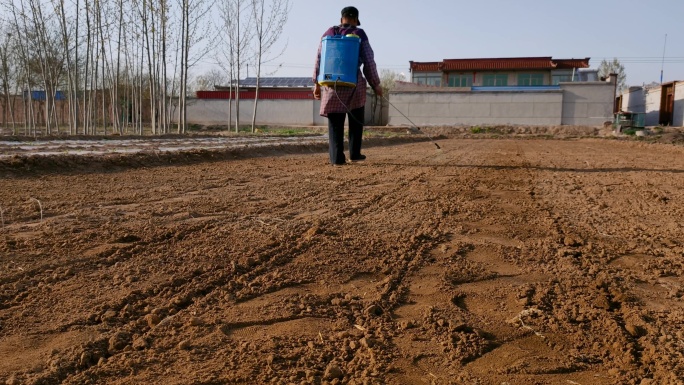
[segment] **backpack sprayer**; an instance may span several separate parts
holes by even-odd
[[[357,81],[357,74],[359,63],[360,37],[354,34],[343,35],[325,36],[322,40],[321,56],[319,76],[317,80],[320,85],[332,87],[335,86],[356,87]]]

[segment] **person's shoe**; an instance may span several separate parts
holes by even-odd
[[[366,160],[366,156],[361,154],[360,155],[356,157],[350,158],[352,162],[355,162],[362,161]]]
[[[346,165],[346,161],[345,163],[332,163],[332,166],[337,167],[341,166],[345,166]]]

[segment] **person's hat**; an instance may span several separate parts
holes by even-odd
[[[359,14],[358,8],[351,6],[342,9],[341,14],[342,17],[345,17],[356,18],[358,22],[358,25],[362,25],[361,24],[360,20],[358,20]]]

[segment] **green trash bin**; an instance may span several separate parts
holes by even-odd
[[[633,113],[632,118],[632,126],[630,127],[637,128],[645,128],[645,113]]]
[[[629,128],[631,125],[631,115],[630,113],[622,112],[617,112],[619,113],[615,113],[613,127],[614,125],[614,129],[620,132],[624,129]]]
[[[639,113],[627,112],[623,111],[621,112],[615,113],[615,117],[613,125],[615,129],[619,132],[623,130],[628,128],[632,128],[637,129],[645,127],[645,113]]]

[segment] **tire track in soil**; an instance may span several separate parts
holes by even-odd
[[[364,216],[364,211],[368,211],[369,207],[373,207],[372,211],[383,209],[387,209],[387,207],[376,208],[375,204],[383,199],[382,198],[397,191],[390,191],[389,193],[385,192],[375,196],[370,197],[367,202],[361,205],[356,205],[353,209],[343,210],[338,216],[344,218],[355,216]],[[309,302],[320,302],[320,297],[340,294],[332,290],[326,290],[322,291],[318,290],[314,299],[309,298]],[[328,226],[329,222],[334,221],[338,218],[334,218],[330,219],[323,219],[319,221],[317,226],[324,228]],[[246,303],[252,303],[263,300],[259,297],[254,298],[249,298],[247,302],[239,302],[238,307]],[[298,305],[300,308],[311,307],[308,305],[315,305],[315,303],[307,303],[306,301]],[[346,285],[356,286],[353,279]],[[297,287],[296,290],[300,290],[308,291],[305,287]],[[403,187],[402,184],[394,189],[400,191]],[[365,285],[361,285],[362,292],[366,293]],[[308,234],[314,234],[319,230],[313,231],[309,230]],[[261,312],[245,312],[248,314],[254,313],[261,314]],[[318,248],[316,252],[320,253],[322,249]],[[263,275],[263,272],[254,275],[260,276]],[[264,303],[271,303],[272,301],[265,300]],[[252,323],[249,323],[245,326],[252,326]],[[271,287],[267,291],[275,289]],[[344,301],[344,299],[338,299],[338,301]],[[351,295],[355,296],[362,293],[360,293]],[[328,302],[326,298],[323,302]],[[338,312],[337,317],[341,316]],[[290,319],[286,319],[285,321],[290,321]],[[307,316],[302,314],[302,317]],[[269,321],[268,324],[273,323]],[[279,292],[275,294],[281,294]]]
[[[210,284],[205,286],[207,287],[199,292],[204,295],[205,295],[212,291],[211,288],[215,289],[216,285]],[[127,303],[129,307],[133,302],[131,298],[127,298],[121,301]],[[82,353],[90,356],[96,356],[98,352],[91,352],[89,353]],[[122,327],[114,334],[121,334],[123,330],[127,327]],[[68,374],[63,371],[60,373],[62,378]],[[136,322],[134,319],[133,321],[129,321],[129,324],[132,324]],[[105,341],[98,341],[100,346]],[[254,275],[259,275],[263,272],[258,272]],[[182,300],[181,303],[187,302],[186,300]],[[110,356],[107,358],[112,358],[115,356]],[[147,337],[143,336],[142,338],[144,339]],[[180,312],[184,309],[179,309]],[[264,258],[260,258],[261,261]],[[149,295],[152,293],[146,293]],[[125,322],[127,320],[121,320]],[[54,379],[54,376],[51,377]],[[130,334],[130,332],[126,334]]]
[[[584,364],[576,363],[554,350],[531,332],[523,322],[521,314],[532,304],[534,285],[523,285],[524,282],[544,282],[549,278],[534,272],[524,272],[519,265],[520,251],[524,246],[523,242],[502,234],[515,234],[515,228],[498,228],[484,221],[468,224],[478,232],[452,238],[450,243],[442,246],[442,252],[436,252],[435,265],[425,267],[413,279],[410,292],[417,300],[414,307],[427,306],[419,322],[419,329],[442,328],[445,336],[436,347],[430,339],[425,340],[415,333],[402,343],[408,347],[410,361],[423,372],[422,376],[403,380],[409,382],[432,377],[433,383],[448,383],[449,379],[460,381],[474,381],[480,376],[492,374],[491,363],[495,362],[495,373],[499,373],[501,381],[509,381],[514,378],[525,378],[524,374],[545,375],[580,371],[586,368]],[[504,209],[489,208],[494,215],[502,214],[534,218],[534,214],[524,213],[537,211],[530,198],[535,196],[523,188],[519,190],[498,190],[507,199],[516,201],[517,205],[533,209],[515,209],[507,203],[494,204]],[[523,185],[534,186],[535,177],[530,170],[530,164],[522,159],[502,166],[506,169],[513,167],[522,170]],[[451,288],[444,288],[445,281],[454,281],[454,277],[449,277],[449,266],[453,266],[455,257],[459,260],[460,270],[466,269],[465,278],[457,278]],[[459,345],[477,345],[477,336],[484,341],[482,350],[476,353],[459,351]],[[500,184],[516,187],[518,176],[505,172]],[[441,355],[424,353],[441,350],[450,357],[446,364],[441,363]],[[415,310],[401,314],[402,318],[415,317],[419,311]],[[483,198],[497,203],[495,190]],[[492,319],[490,315],[502,312],[509,315],[505,318]],[[416,321],[409,318],[402,323],[414,329]],[[515,218],[505,218],[505,223],[516,223]],[[452,363],[465,362],[465,370]],[[521,151],[518,145],[516,157],[520,156]],[[456,275],[462,277],[464,272],[458,271]],[[481,293],[494,293],[493,297]],[[437,321],[437,326],[429,325]]]
[[[124,298],[123,300],[124,304],[126,302],[131,302],[130,299],[131,298]]]
[[[487,320],[487,313],[471,313],[468,302],[477,301],[480,308],[491,299],[476,293],[481,292],[494,292],[505,283],[510,286],[522,272],[511,261],[499,260],[496,255],[507,249],[514,250],[519,249],[522,242],[504,235],[508,229],[492,227],[485,218],[499,216],[511,210],[505,205],[503,210],[490,207],[484,213],[477,215],[479,222],[467,221],[475,214],[471,212],[459,213],[452,222],[465,234],[451,234],[448,241],[434,251],[432,261],[410,277],[409,290],[410,304],[401,306],[396,310],[399,325],[410,332],[397,341],[407,366],[416,368],[413,372],[398,378],[399,383],[415,383],[419,381],[430,381],[434,383],[442,383],[475,381],[473,374],[463,370],[461,365],[477,359],[491,350],[517,339],[524,338],[525,333],[516,332],[514,328],[503,324],[500,320]],[[476,188],[465,194],[478,199],[491,200],[494,193],[490,191],[484,196]],[[496,312],[498,307],[517,300],[509,295],[502,297],[506,302],[492,304],[487,312]],[[428,335],[433,333],[440,335],[436,341]],[[483,285],[492,286],[488,289],[482,290]],[[448,163],[458,165],[457,160]]]
[[[559,345],[568,350],[579,367],[600,363],[608,364],[608,378],[616,374],[635,373],[643,373],[635,363],[640,359],[642,348],[638,341],[644,330],[642,326],[644,321],[639,319],[632,307],[635,298],[626,287],[622,279],[615,279],[615,270],[605,269],[606,261],[603,257],[605,250],[593,250],[590,241],[586,249],[584,235],[592,231],[586,231],[586,222],[575,222],[565,213],[548,210],[549,217],[553,219],[556,235],[556,245],[551,245],[550,254],[561,258],[563,263],[556,263],[555,271],[551,270],[555,277],[554,288],[539,300],[538,308],[550,313],[552,323],[557,323],[556,318],[568,317],[584,329],[584,336],[579,336],[579,328],[567,327],[563,332],[570,335],[577,333],[578,337],[571,338],[551,344],[557,351]],[[614,351],[613,346],[628,346],[626,351]],[[586,346],[591,346],[592,353],[586,354]],[[583,293],[578,295],[577,288],[585,288]],[[581,200],[592,202],[585,197]],[[588,325],[592,327],[586,332]]]
[[[582,168],[577,169],[580,176],[570,179],[569,192],[583,201],[595,205],[599,212],[606,211],[618,201],[622,201],[619,212],[612,215],[620,220],[588,216],[586,210],[572,211],[561,205],[547,205],[550,214],[553,218],[558,238],[557,255],[573,261],[563,276],[575,276],[571,283],[567,278],[559,278],[561,289],[558,296],[565,305],[551,307],[555,317],[569,317],[588,329],[584,336],[573,341],[575,346],[592,346],[592,352],[588,358],[592,361],[605,363],[611,376],[617,375],[624,381],[636,378],[654,379],[658,382],[669,383],[675,378],[671,373],[678,365],[670,362],[670,369],[662,370],[663,364],[653,360],[653,353],[658,349],[651,334],[657,335],[663,332],[654,328],[650,319],[652,312],[643,309],[643,303],[637,289],[643,286],[644,277],[636,272],[617,268],[611,261],[621,259],[623,255],[641,254],[632,261],[645,261],[646,267],[653,259],[653,238],[636,236],[648,246],[644,248],[634,239],[625,242],[624,236],[604,234],[604,230],[612,234],[629,233],[635,218],[648,218],[648,207],[656,210],[669,200],[656,199],[664,195],[660,192],[650,195],[648,187],[643,186],[643,173],[654,173],[645,167],[641,170],[634,171],[617,181],[608,172],[602,184],[604,189],[599,190],[585,183],[581,176]],[[604,199],[605,191],[614,195],[613,185],[629,192],[625,195],[646,198],[621,200],[619,194],[614,201]],[[660,212],[660,219],[666,221],[673,213]],[[666,239],[664,247],[674,247],[678,245]],[[582,294],[576,295],[576,287],[586,288]],[[598,310],[586,312],[587,304]],[[623,225],[623,230],[615,229],[616,224]],[[666,254],[671,254],[672,250],[662,250]],[[644,227],[638,226],[639,231],[644,231]],[[592,167],[591,163],[585,162],[587,167]],[[668,339],[660,337],[660,343]],[[671,345],[662,350],[673,349]],[[677,287],[682,287],[680,279]]]
[[[506,245],[510,250],[503,249],[501,255],[504,264],[511,263],[507,270],[519,270],[519,274],[508,286],[505,301],[497,305],[507,314],[504,325],[499,319],[499,328],[512,327],[513,331],[499,333],[502,344],[480,361],[467,365],[471,371],[481,376],[494,369],[502,381],[508,381],[516,378],[520,381],[530,381],[532,375],[552,381],[554,374],[561,374],[555,381],[585,381],[594,376],[581,373],[589,368],[586,361],[576,359],[562,349],[555,348],[558,340],[563,340],[566,336],[558,336],[543,326],[546,315],[542,312],[549,309],[542,306],[553,301],[548,296],[548,283],[552,284],[559,278],[544,269],[533,268],[519,269],[520,258],[529,253],[544,254],[549,252],[545,245],[554,235],[544,228],[549,218],[548,214],[542,214],[542,221],[538,221],[539,213],[544,213],[534,196],[539,177],[535,166],[525,158],[525,151],[519,141],[516,146],[503,155],[509,156],[507,168],[513,167],[517,172],[510,173],[511,179],[501,184],[520,187],[506,192],[509,199],[514,200],[519,208],[515,209],[509,205],[503,206],[507,215],[521,216],[522,220],[517,222],[537,227],[520,235],[514,228],[504,229],[507,233],[515,235],[512,244]],[[475,292],[496,292],[495,286],[489,290],[479,287]],[[506,218],[505,223],[516,224],[515,218]],[[546,234],[529,239],[531,234]],[[592,378],[592,383],[602,383],[596,378]],[[491,264],[492,258],[481,258]],[[497,363],[496,368],[490,366],[492,361]],[[495,310],[495,303],[490,310]],[[542,318],[541,324],[537,319]]]
[[[58,330],[64,330],[79,324],[96,324],[100,322],[113,322],[113,330],[105,337],[88,344],[82,351],[71,355],[75,360],[70,363],[62,361],[60,370],[50,372],[33,380],[51,382],[64,380],[72,374],[85,369],[96,363],[99,358],[112,359],[121,353],[102,348],[109,343],[109,335],[125,335],[129,337],[141,332],[143,333],[138,340],[143,341],[148,337],[141,328],[141,324],[145,324],[143,316],[150,311],[142,311],[146,300],[153,297],[158,298],[160,292],[171,291],[165,295],[168,302],[175,304],[169,309],[163,309],[157,314],[171,319],[190,306],[192,301],[207,295],[221,285],[225,280],[224,276],[212,277],[210,273],[192,277],[177,277],[166,285],[142,293],[135,291],[129,295],[119,299],[117,303],[102,305],[106,312],[100,317],[105,317],[106,313],[112,312],[116,314],[109,315],[107,321],[101,319],[94,314],[86,321],[76,321],[70,325],[62,325]],[[184,289],[172,290],[180,285],[191,286],[191,290]],[[146,343],[142,342],[140,346],[144,347]],[[198,285],[193,281],[202,282]]]
[[[276,319],[275,322],[289,321],[291,319],[289,318],[287,319],[279,319],[281,320]],[[258,298],[256,299],[252,298],[254,299],[250,299],[248,302],[258,301],[259,300]],[[347,298],[341,299],[338,298],[337,300],[341,302],[345,301],[346,299]],[[350,213],[342,213],[341,217],[342,216],[348,216],[346,215]],[[357,208],[353,211],[358,211],[358,206]],[[300,307],[302,307],[305,305],[300,304]],[[248,325],[252,325],[252,323],[248,323]],[[316,300],[317,299],[313,299],[314,303]],[[333,305],[335,300],[336,299],[333,299]],[[270,324],[273,322],[267,322]],[[311,301],[311,298],[308,299]],[[373,199],[370,200],[373,201]],[[244,326],[246,325],[241,325]]]

